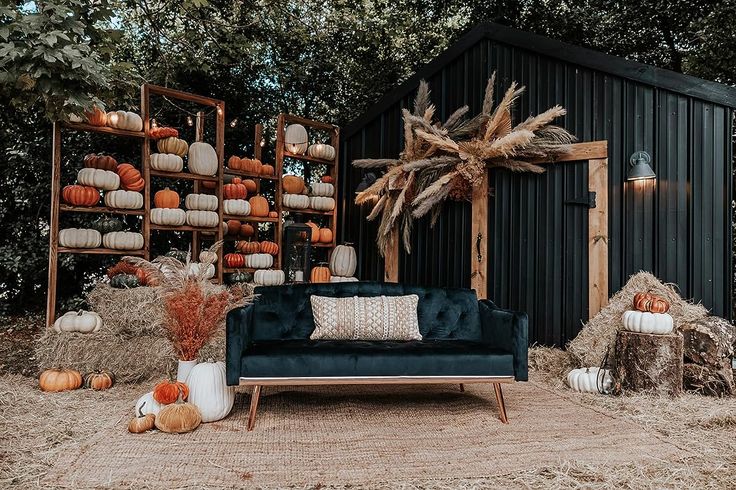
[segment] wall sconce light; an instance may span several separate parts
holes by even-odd
[[[630,167],[628,171],[627,178],[628,181],[633,181],[647,179],[653,179],[657,177],[655,173],[650,165],[651,161],[651,157],[646,151],[636,151],[630,158]]]

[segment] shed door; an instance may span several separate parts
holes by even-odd
[[[563,346],[578,333],[588,314],[588,162],[549,164],[545,173],[539,175],[493,171],[490,178],[491,193],[489,205],[489,298],[502,307],[527,312],[529,316],[529,343]]]

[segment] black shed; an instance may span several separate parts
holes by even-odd
[[[623,59],[491,23],[479,25],[342,130],[341,155],[341,239],[359,244],[359,278],[379,280],[383,277],[383,262],[374,245],[375,225],[366,221],[366,211],[353,204],[353,192],[363,175],[349,163],[356,158],[396,157],[402,148],[401,108],[409,107],[421,78],[429,81],[440,119],[466,103],[474,114],[480,110],[486,80],[497,71],[497,97],[514,79],[528,88],[517,107],[516,120],[561,103],[569,113],[560,123],[582,141],[607,140],[609,163],[609,292],[617,292],[630,275],[644,269],[679,286],[684,296],[700,301],[714,313],[730,319],[733,295],[732,201],[733,197],[733,112],[736,105],[736,89]],[[542,175],[491,173],[488,296],[501,306],[529,312],[531,341],[561,346],[576,335],[588,315],[587,208],[572,203],[587,191],[587,163],[555,165]],[[418,222],[413,231],[413,253],[399,255],[399,281],[453,287],[470,286],[470,204],[450,203],[433,230],[427,222]],[[629,156],[641,149],[651,154],[656,180],[626,182]]]

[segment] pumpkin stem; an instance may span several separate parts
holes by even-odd
[[[144,401],[138,408],[138,413],[139,413],[138,417],[144,417],[144,415],[142,412],[143,407],[145,406],[147,402]]]

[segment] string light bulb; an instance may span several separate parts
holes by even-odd
[[[193,124],[193,119],[191,115],[188,115],[187,118],[187,125],[191,127],[194,123]]]
[[[151,126],[152,128],[156,128],[157,127],[157,123],[155,118],[152,118],[151,121]]]
[[[238,122],[238,118],[234,118],[230,123],[230,127],[235,128]]]
[[[260,142],[260,146],[263,147],[265,147],[265,140],[262,139]]]

